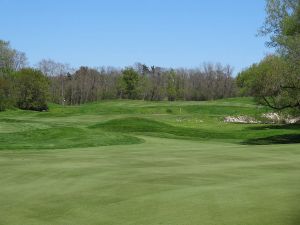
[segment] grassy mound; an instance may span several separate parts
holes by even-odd
[[[197,140],[208,139],[232,139],[236,138],[236,135],[232,133],[226,133],[218,132],[202,129],[198,129],[183,127],[174,126],[166,123],[157,121],[150,119],[134,117],[130,117],[128,118],[116,119],[92,126],[91,128],[99,128],[105,131],[115,132],[130,133],[139,133],[164,137],[166,137],[166,134],[172,135],[172,138],[199,139]]]
[[[136,117],[128,117],[130,118],[125,118],[110,120],[104,123],[98,124],[91,127],[94,128],[100,128],[104,129],[108,131],[121,132],[163,132],[174,129],[174,127],[165,123],[149,119]]]
[[[114,119],[106,122],[91,126],[93,129],[97,128],[100,130],[118,133],[120,132],[125,133],[131,133],[167,138],[195,140],[205,140],[222,141],[246,144],[254,145],[257,144],[259,145],[276,144],[300,143],[294,140],[289,142],[289,136],[295,137],[299,137],[300,134],[295,134],[295,129],[290,129],[283,127],[279,130],[277,126],[269,126],[268,129],[264,129],[264,126],[258,125],[250,125],[230,124],[220,127],[215,124],[211,127],[204,125],[198,128],[192,128],[188,127],[176,126],[167,123],[146,118],[134,117],[129,117],[127,118]],[[276,137],[280,137],[284,131],[285,141],[275,141]]]

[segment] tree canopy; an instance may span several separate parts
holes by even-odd
[[[27,59],[25,53],[23,53],[11,48],[9,42],[4,41],[0,40],[0,111],[13,107],[17,107],[21,109],[42,111],[48,109],[47,102],[49,86],[49,81],[47,77],[43,75],[41,71],[30,68],[25,68],[27,64]]]
[[[49,86],[49,81],[46,76],[45,76],[38,70],[27,68],[16,72],[14,75],[15,87],[17,94],[16,104],[20,109],[40,111],[46,110],[48,109],[47,102]]]
[[[266,10],[267,14],[265,22],[260,30],[260,34],[268,36],[270,39],[267,43],[267,45],[276,49],[276,54],[272,56],[268,56],[259,63],[252,66],[239,74],[237,80],[243,94],[253,95],[253,96],[257,97],[258,101],[274,109],[281,110],[291,108],[300,111],[300,0],[267,0]]]

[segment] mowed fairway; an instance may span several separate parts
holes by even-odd
[[[0,113],[0,225],[96,225],[100,224],[147,225],[300,225],[300,126],[252,125],[224,124],[223,116],[244,114],[255,116],[267,110],[263,108],[257,108],[250,99],[229,99],[215,102],[175,102],[107,101],[75,107],[61,107],[52,105],[50,111],[42,113],[18,111],[11,111]]]

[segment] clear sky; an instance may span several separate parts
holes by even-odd
[[[236,72],[263,58],[265,54],[271,51],[265,47],[265,38],[256,37],[257,30],[263,23],[265,15],[265,0],[259,0],[18,0],[0,0],[0,39],[8,40],[14,48],[26,52],[32,66],[45,57],[77,67],[82,65],[91,66],[112,66],[121,67],[131,65],[137,62],[166,67],[198,67],[204,62],[218,62],[232,65]]]

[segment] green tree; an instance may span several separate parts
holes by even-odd
[[[169,101],[175,101],[176,99],[176,74],[174,70],[171,70],[171,71],[167,73],[167,96]]]
[[[9,42],[4,41],[0,39],[0,111],[3,111],[8,108],[13,106],[14,104],[14,96],[12,91],[13,89],[13,83],[11,79],[11,75],[13,72],[14,67],[16,59],[17,56],[21,56],[17,53],[17,51],[11,48]]]
[[[300,95],[297,96],[295,91],[291,88],[289,88],[290,82],[289,75],[293,69],[291,67],[287,60],[282,57],[275,55],[269,55],[258,64],[255,64],[250,67],[239,74],[237,78],[237,83],[240,88],[242,95],[246,95],[254,96],[259,102],[268,106],[274,109],[282,110],[288,108],[297,108],[299,103],[298,100],[300,97]]]
[[[12,68],[13,64],[13,59],[15,54],[14,50],[10,48],[9,42],[8,42],[1,40],[0,41],[0,69],[3,69]]]
[[[245,91],[255,96],[265,104],[275,109],[282,110],[288,108],[292,108],[300,111],[300,34],[300,0],[267,0],[266,10],[267,14],[265,22],[263,26],[260,30],[260,34],[267,36],[271,39],[267,43],[269,47],[274,47],[277,51],[277,56],[271,56],[267,57],[260,63],[251,67],[239,75],[238,82],[243,91]]]
[[[15,73],[14,77],[14,81],[15,87],[17,91],[17,97],[16,104],[20,109],[40,111],[46,110],[48,109],[47,100],[49,88],[49,79],[45,76],[38,70],[27,68],[28,69],[23,69]]]
[[[5,71],[0,71],[0,111],[3,111],[13,106],[15,104],[13,103],[14,97],[12,91],[12,83],[10,78],[8,74],[6,73],[9,71],[3,72]]]
[[[15,70],[19,70],[23,68],[27,65],[27,58],[25,54],[26,53],[21,52],[11,48],[9,42],[1,40],[0,41],[0,70],[8,70],[6,69]]]
[[[126,96],[130,99],[136,99],[138,96],[138,90],[139,78],[139,74],[132,68],[128,68],[124,70],[122,74],[122,79],[124,86]]]

